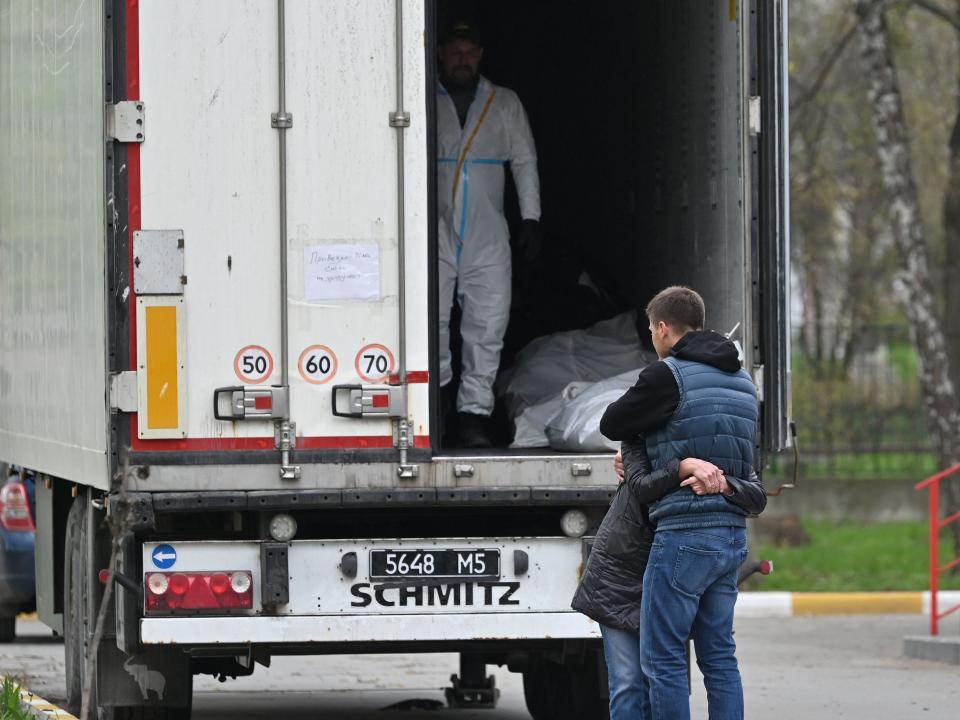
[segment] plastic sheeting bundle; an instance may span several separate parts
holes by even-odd
[[[615,450],[618,445],[604,438],[599,431],[599,421],[606,407],[634,383],[640,370],[653,360],[653,355],[642,349],[636,330],[636,315],[632,311],[598,323],[587,329],[558,333],[533,340],[519,353],[513,366],[502,375],[498,388],[516,428],[512,448],[551,447],[558,450],[584,452]]]

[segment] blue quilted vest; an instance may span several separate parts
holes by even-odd
[[[721,468],[726,476],[747,480],[753,472],[753,455],[757,431],[758,407],[755,386],[745,370],[729,373],[703,363],[678,359],[671,356],[663,360],[672,371],[679,389],[680,400],[672,418],[661,430],[648,436],[645,442],[653,469],[661,468],[671,460],[692,457],[709,461]],[[653,504],[650,509],[650,519],[657,523],[658,529],[691,529],[722,526],[745,526],[745,512],[718,494],[699,496],[688,488],[680,488]]]

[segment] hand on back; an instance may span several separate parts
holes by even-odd
[[[730,488],[721,469],[712,463],[696,458],[685,458],[680,464],[681,487],[690,487],[696,495],[714,494],[718,493],[729,494]]]

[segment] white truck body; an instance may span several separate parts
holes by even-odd
[[[582,509],[595,529],[616,486],[610,455],[506,451],[469,453],[443,446],[437,419],[435,103],[438,4],[432,0],[237,2],[233,0],[11,0],[0,11],[0,457],[38,471],[38,610],[45,621],[74,641],[65,623],[102,594],[91,569],[105,566],[111,544],[98,519],[129,512],[117,569],[136,584],[170,566],[153,562],[158,546],[175,548],[175,571],[245,570],[253,575],[253,608],[215,616],[148,613],[134,589],[120,585],[102,651],[141,655],[169,670],[172,650],[217,656],[217,647],[258,652],[369,652],[388,640],[394,648],[469,650],[475,642],[497,641],[496,652],[538,652],[552,642],[597,643],[599,626],[569,609],[589,543],[560,531],[559,517],[570,509]],[[538,141],[545,194],[564,179],[559,121],[565,107],[574,113],[569,138],[584,142],[578,157],[627,158],[643,146],[635,171],[612,169],[633,233],[625,263],[644,258],[622,281],[621,295],[640,310],[651,289],[682,281],[702,290],[712,328],[734,331],[763,401],[762,452],[786,447],[789,404],[785,2],[662,1],[634,11],[614,3],[594,11],[565,6],[559,13],[573,29],[578,11],[614,18],[633,11],[638,40],[619,49],[661,59],[634,77],[649,111],[637,120],[647,141],[617,145],[616,132],[631,121],[616,114],[581,132],[575,122],[594,115],[588,98],[524,95]],[[370,577],[372,549],[393,551],[474,548],[500,551],[500,577],[402,588]],[[302,529],[288,545],[287,603],[264,603],[266,525],[276,513],[295,513]],[[100,672],[101,702],[121,707],[145,703],[110,673],[118,666],[104,659]],[[83,600],[71,600],[77,580],[62,579],[72,562],[83,564]],[[365,398],[363,417],[343,416],[353,388]],[[225,419],[239,402],[261,418]],[[555,193],[543,213],[573,212]],[[535,114],[546,102],[555,102],[557,117]],[[346,552],[356,558],[352,576],[341,566]],[[615,265],[622,237],[603,256]],[[83,509],[68,519],[73,495]],[[281,442],[286,422],[296,440]],[[82,525],[85,545],[70,541]]]

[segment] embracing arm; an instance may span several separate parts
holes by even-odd
[[[767,501],[767,496],[761,480],[755,472],[751,472],[749,479],[745,481],[734,477],[727,477],[726,481],[732,492],[725,495],[729,501],[741,508],[751,515],[759,515],[765,508]]]
[[[600,421],[600,432],[610,440],[633,441],[639,436],[644,435],[664,426],[671,418],[676,410],[680,400],[679,388],[669,367],[661,360],[646,367],[639,375],[636,383],[631,387],[617,400],[607,407]]]
[[[679,468],[679,461],[672,460],[663,468],[653,471],[646,449],[645,440],[624,441],[621,446],[624,468],[624,480],[633,494],[644,504],[648,504],[675,490],[680,486]]]

